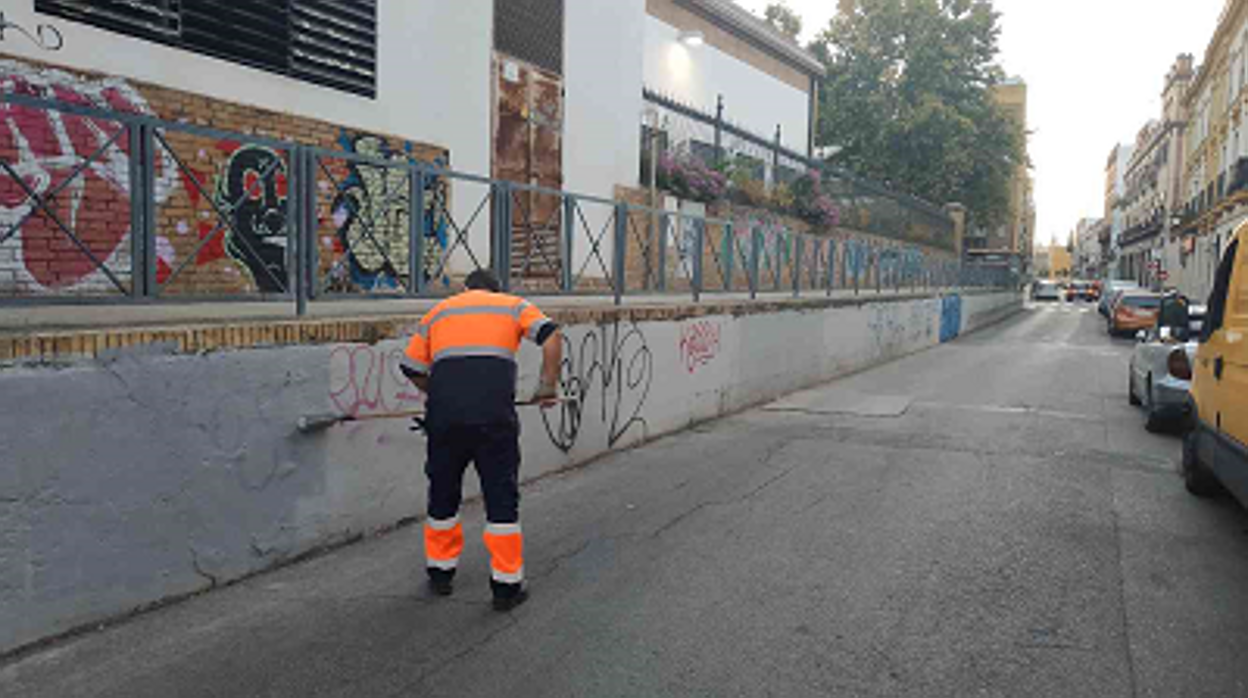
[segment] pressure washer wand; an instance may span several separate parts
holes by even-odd
[[[311,434],[326,430],[338,424],[347,423],[418,418],[425,416],[424,410],[407,411],[361,415],[330,414],[301,416],[296,423],[296,427],[299,432],[305,434]],[[515,403],[517,407],[535,406],[541,402],[530,400]],[[570,398],[561,398],[556,400],[556,404],[562,404],[570,402]]]

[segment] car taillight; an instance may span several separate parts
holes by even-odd
[[[1179,348],[1171,352],[1168,361],[1168,370],[1171,376],[1179,380],[1188,381],[1192,380],[1192,367],[1185,349]]]

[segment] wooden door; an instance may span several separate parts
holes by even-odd
[[[563,84],[559,76],[501,53],[496,53],[494,62],[493,177],[497,179],[520,183],[557,191],[563,188],[562,164]],[[511,253],[513,279],[522,282],[550,283],[560,277],[560,232],[562,228],[562,199],[556,194],[517,190],[512,197]]]

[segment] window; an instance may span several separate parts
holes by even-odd
[[[38,11],[133,36],[208,55],[341,90],[372,97],[376,95],[376,0],[35,0]]]
[[[564,34],[564,0],[497,0],[494,4],[494,40],[496,50],[555,74],[562,75]]]
[[[1202,341],[1207,341],[1217,331],[1223,327],[1225,318],[1228,295],[1238,249],[1238,240],[1229,246],[1215,276],[1214,286],[1208,302],[1208,314],[1203,331]]]

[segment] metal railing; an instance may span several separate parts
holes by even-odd
[[[696,300],[710,294],[857,294],[973,286],[1017,285],[1017,279],[964,268],[952,257],[915,246],[855,236],[825,237],[797,233],[766,221],[717,219],[472,175],[415,159],[375,138],[364,137],[344,151],[7,93],[0,108],[20,136],[0,141],[0,303],[204,301],[273,299],[293,302],[301,315],[311,301],[367,297],[435,297],[450,294],[472,269],[493,268],[508,289],[534,294],[610,296],[619,304],[625,296],[687,292]]]
[[[954,244],[954,227],[951,218],[938,206],[915,196],[893,190],[883,185],[785,147],[782,143],[779,124],[774,139],[765,138],[732,123],[726,113],[722,96],[714,115],[648,89],[642,92],[646,103],[660,112],[662,139],[667,151],[685,151],[704,160],[707,166],[717,167],[741,158],[756,165],[762,175],[755,177],[771,188],[780,183],[790,184],[793,178],[807,172],[819,172],[825,193],[833,200],[841,214],[842,225],[869,234],[952,251]],[[643,163],[649,161],[648,148],[642,143]]]

